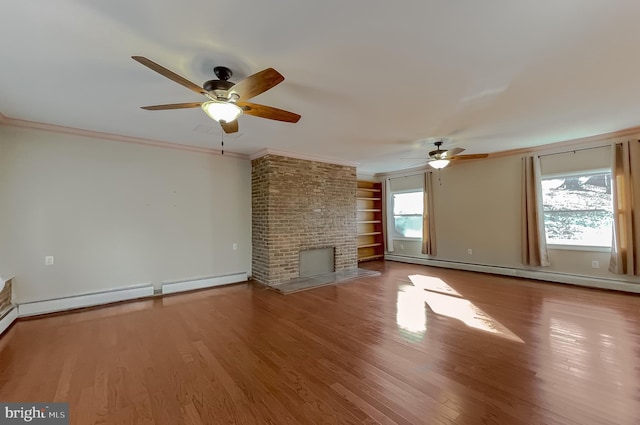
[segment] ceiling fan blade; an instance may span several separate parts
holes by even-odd
[[[237,102],[236,104],[242,108],[244,114],[275,120],[286,122],[294,123],[298,122],[301,117],[300,115],[295,113],[268,106],[245,102]]]
[[[466,150],[463,148],[454,148],[446,151],[446,157],[449,158],[450,158],[457,155],[461,153]]]
[[[177,109],[194,108],[202,106],[202,102],[192,102],[188,103],[169,104],[159,105],[147,106],[141,107],[141,109],[150,110],[166,110]]]
[[[239,100],[247,100],[260,94],[272,88],[284,80],[284,77],[279,72],[272,68],[268,68],[250,76],[234,85],[229,91],[237,93],[239,96]]]
[[[490,155],[488,154],[469,154],[465,155],[458,155],[447,159],[454,160],[462,160],[477,159],[486,158]]]
[[[229,123],[223,122],[225,121],[220,122],[221,125],[225,133],[230,134],[228,133],[233,133],[238,132],[238,123],[237,119]]]
[[[140,56],[132,56],[132,60],[133,59],[145,66],[183,86],[199,94],[205,95],[208,93],[203,88],[195,84],[175,73],[148,59],[144,57]]]

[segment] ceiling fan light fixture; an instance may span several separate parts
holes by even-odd
[[[436,169],[441,169],[445,167],[449,164],[450,160],[444,159],[439,159],[431,161],[430,160],[429,165],[432,167]]]
[[[205,113],[213,119],[218,122],[224,121],[225,123],[229,123],[237,119],[243,112],[241,108],[235,104],[231,102],[220,101],[212,100],[213,101],[203,102],[201,106]]]

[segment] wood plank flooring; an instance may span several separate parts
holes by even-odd
[[[390,262],[372,262],[359,265],[383,274],[284,296],[256,285],[244,284],[18,322],[0,339],[0,401],[69,401],[72,424],[165,424],[169,425],[232,424],[493,424],[640,425],[640,296],[490,275]]]

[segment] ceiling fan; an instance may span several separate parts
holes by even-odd
[[[489,154],[473,154],[459,155],[466,149],[462,148],[455,148],[448,150],[441,148],[444,140],[439,140],[434,143],[436,149],[429,152],[428,157],[427,164],[436,169],[441,169],[449,165],[450,161],[457,160],[465,160],[485,158],[489,156]]]
[[[165,110],[201,107],[211,118],[219,122],[226,133],[234,133],[238,131],[237,119],[240,115],[245,114],[273,120],[295,123],[302,117],[292,112],[268,106],[252,103],[246,101],[272,88],[284,80],[283,76],[271,67],[252,75],[237,83],[232,83],[229,79],[232,75],[231,70],[223,66],[214,67],[214,72],[218,79],[207,81],[200,87],[177,74],[142,56],[132,56],[133,59],[154,71],[195,92],[204,96],[209,100],[202,102],[194,102],[145,106],[140,108],[147,110]]]

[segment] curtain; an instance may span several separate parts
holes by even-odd
[[[632,142],[616,143],[612,148],[612,193],[614,213],[613,218],[613,236],[609,271],[619,274],[640,275],[640,261],[638,252],[640,241],[640,212],[637,207],[640,200],[640,184],[638,180],[640,176],[640,149],[638,140]]]
[[[550,265],[546,243],[546,238],[544,226],[544,220],[542,200],[542,192],[540,182],[540,160],[538,156],[528,156],[523,158],[522,201],[522,261],[524,265],[545,266]]]
[[[424,178],[423,213],[422,245],[421,253],[434,256],[436,255],[435,236],[434,201],[433,203],[433,172],[425,172]]]
[[[393,239],[395,227],[395,222],[393,212],[393,196],[391,190],[391,179],[386,177],[383,187],[383,200],[385,207],[383,217],[383,226],[385,237],[385,246],[386,252],[394,252]]]

